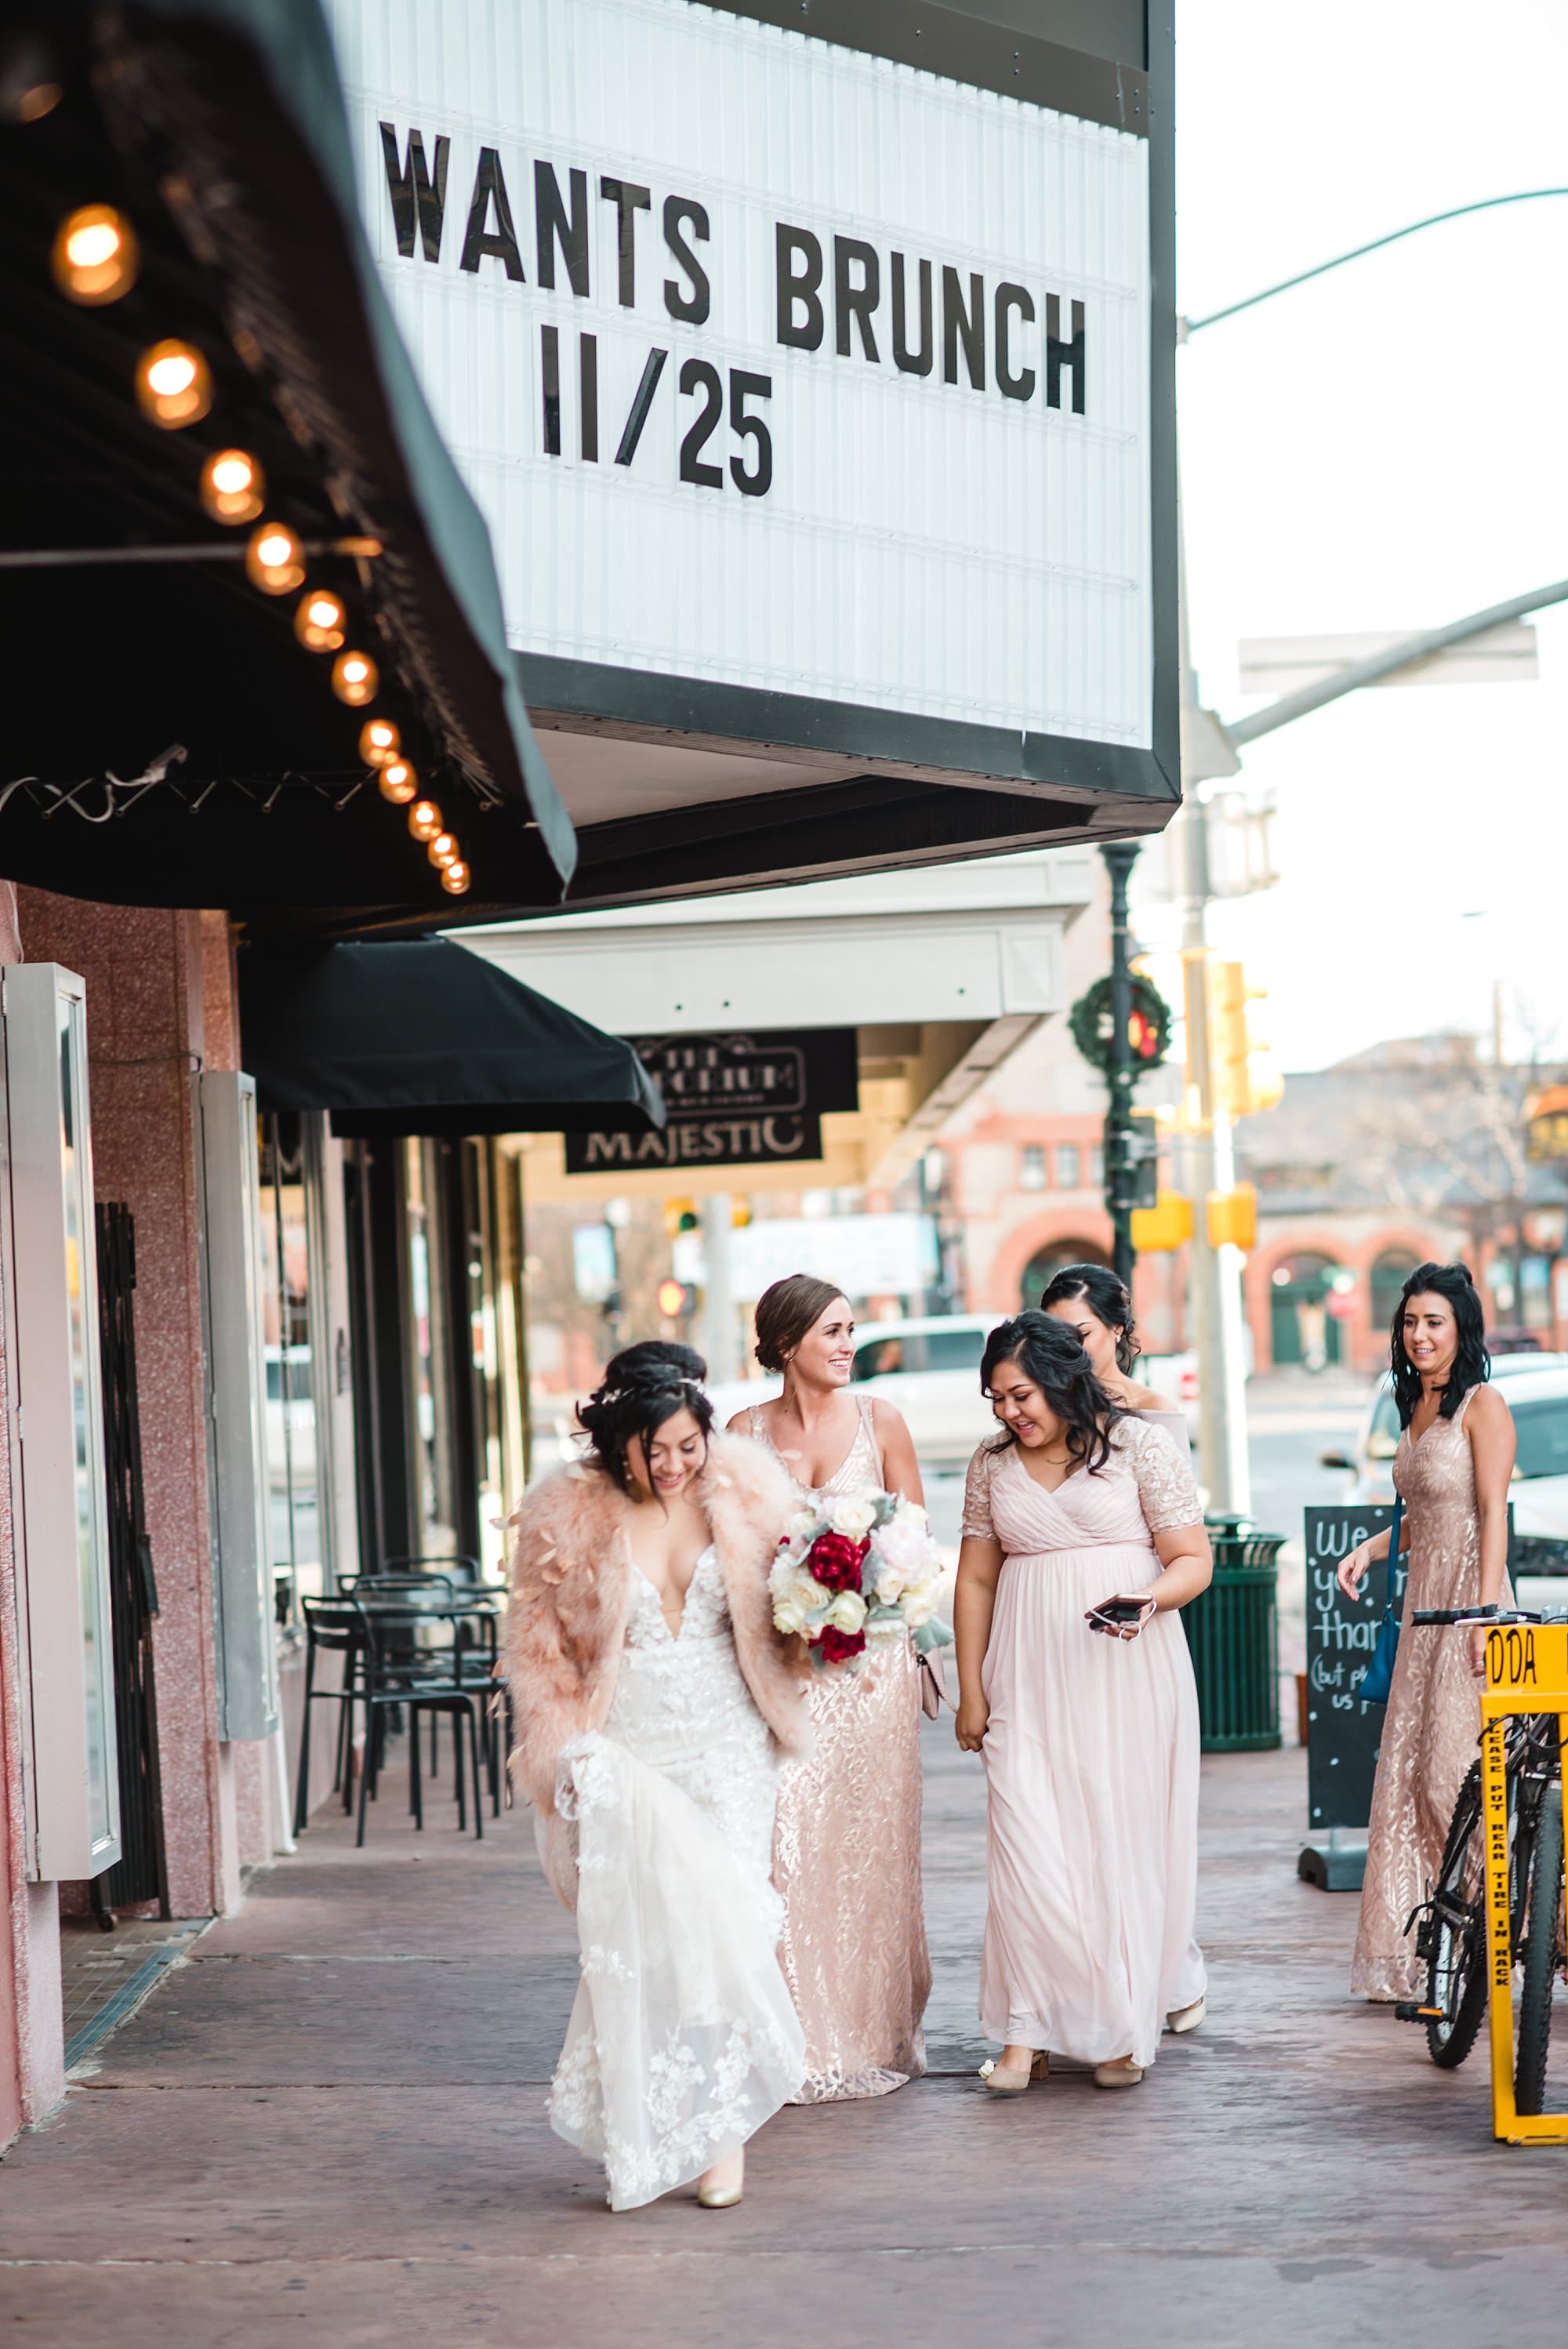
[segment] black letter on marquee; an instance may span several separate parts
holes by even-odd
[[[536,256],[539,285],[553,289],[555,285],[555,244],[558,240],[573,292],[583,298],[589,295],[588,215],[587,178],[585,170],[570,170],[571,213],[568,219],[553,169],[546,160],[534,160]]]
[[[617,214],[618,299],[621,306],[634,307],[634,212],[652,209],[649,189],[603,175],[600,181],[600,199],[615,203]]]
[[[934,363],[933,265],[929,260],[920,259],[917,264],[920,314],[920,342],[917,349],[912,352],[905,343],[907,311],[904,255],[896,252],[892,254],[892,295],[893,354],[896,367],[901,371],[922,377],[929,375]]]
[[[672,195],[665,199],[663,210],[664,238],[672,255],[690,278],[692,293],[686,296],[674,279],[664,282],[665,303],[668,315],[696,326],[706,322],[711,307],[709,278],[682,231],[688,222],[693,235],[705,242],[710,238],[710,224],[707,211],[696,201]]]
[[[876,249],[862,241],[834,235],[834,271],[836,343],[838,356],[851,357],[851,318],[859,323],[863,356],[872,363],[879,360],[872,317],[880,299],[880,265]],[[864,274],[859,287],[851,284],[851,270],[857,263]]]
[[[1036,370],[1026,367],[1016,375],[1011,370],[1009,342],[1009,310],[1016,307],[1024,322],[1033,322],[1036,313],[1033,298],[1022,286],[1005,282],[997,286],[995,296],[995,360],[998,386],[1004,396],[1025,402],[1033,398],[1037,383]]]
[[[597,461],[599,457],[597,342],[595,335],[583,331],[579,336],[579,405],[580,454],[584,461]]]
[[[1064,343],[1060,338],[1060,302],[1057,295],[1047,295],[1047,329],[1046,350],[1047,384],[1046,405],[1058,409],[1061,404],[1060,377],[1064,367],[1070,371],[1073,378],[1072,413],[1082,415],[1085,411],[1085,314],[1083,302],[1074,299],[1070,305],[1072,339]]]
[[[614,463],[627,467],[631,466],[668,354],[665,349],[655,348],[650,350],[617,450]]]
[[[544,452],[558,458],[562,452],[559,347],[559,331],[554,326],[546,324],[542,328],[542,372]]]
[[[823,274],[823,257],[820,243],[813,233],[776,222],[776,339],[780,345],[809,350],[818,350],[823,340],[824,316],[820,294]],[[806,312],[803,325],[793,323],[797,304]],[[802,262],[805,267],[796,270],[795,261]]]
[[[955,385],[958,381],[958,343],[962,340],[971,387],[984,391],[985,384],[984,284],[980,274],[970,274],[970,298],[968,309],[964,306],[958,274],[951,265],[943,266],[944,381]]]
[[[476,274],[482,257],[496,257],[503,262],[508,280],[524,283],[524,273],[520,255],[509,199],[499,155],[495,150],[486,147],[480,150],[459,267]],[[486,225],[492,201],[494,205],[496,226],[492,233]]]
[[[399,166],[395,126],[384,121],[379,124],[385,166],[399,254],[404,258],[413,258],[417,225],[425,260],[438,263],[444,220],[449,140],[445,135],[438,135],[435,143],[435,169],[433,187],[428,170],[421,133],[412,129],[409,133],[406,164]]]

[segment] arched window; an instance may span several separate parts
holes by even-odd
[[[1341,1361],[1341,1323],[1327,1309],[1327,1299],[1344,1268],[1324,1253],[1306,1251],[1287,1257],[1275,1267],[1272,1276],[1271,1311],[1271,1352],[1274,1367],[1299,1365],[1315,1372]]]
[[[1037,1307],[1044,1289],[1057,1271],[1068,1265],[1086,1262],[1107,1267],[1112,1260],[1103,1246],[1088,1239],[1070,1237],[1047,1243],[1034,1255],[1026,1268],[1021,1280],[1021,1306],[1026,1309]]]

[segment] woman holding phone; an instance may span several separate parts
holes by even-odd
[[[983,1754],[987,1776],[987,1912],[981,1987],[981,2023],[1004,2051],[982,2074],[993,2094],[1016,2094],[1047,2073],[1047,2050],[1093,2065],[1101,2088],[1135,2085],[1154,2059],[1161,2029],[1191,2030],[1204,2015],[1205,1967],[1194,1937],[1199,1727],[1193,1670],[1174,1611],[1207,1588],[1212,1565],[1193,1475],[1167,1436],[1110,1401],[1073,1330],[1050,1315],[1028,1310],[990,1333],[980,1374],[1003,1433],[975,1454],[968,1475],[954,1614],[961,1695],[955,1729],[962,1748]]]

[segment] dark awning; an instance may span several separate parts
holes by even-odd
[[[260,594],[237,561],[248,532],[210,521],[198,496],[202,461],[234,445],[260,459],[267,478],[267,512],[306,542],[308,582],[343,596],[355,644],[380,666],[380,698],[487,899],[556,903],[574,861],[573,830],[530,730],[487,531],[432,419],[368,254],[332,44],[317,0],[43,0],[6,13],[5,95],[12,104],[29,46],[61,94],[49,110],[0,123],[0,291],[7,323],[7,364],[0,373],[0,629],[7,652],[6,746],[0,779],[0,874],[81,895],[145,905],[220,905],[273,920],[292,909],[333,907],[339,935],[357,915],[431,923],[458,905],[356,753],[363,716],[333,698],[329,661],[294,637],[294,596]],[[137,284],[106,306],[77,307],[52,283],[50,246],[65,215],[87,202],[114,204],[131,222],[141,249]],[[211,412],[181,430],[161,429],[140,413],[132,386],[139,355],[170,336],[196,346],[212,372]]]
[[[665,1124],[664,1102],[631,1044],[596,1030],[453,941],[427,939],[322,947],[253,947],[239,956],[243,1067],[256,1078],[259,1107],[265,1112],[329,1111],[335,1133],[344,1136],[470,1134],[573,1129],[597,1122],[643,1129]]]

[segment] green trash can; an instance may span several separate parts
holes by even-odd
[[[1257,1532],[1249,1518],[1212,1514],[1205,1519],[1212,1545],[1215,1570],[1209,1588],[1181,1611],[1197,1682],[1203,1751],[1217,1752],[1270,1750],[1280,1746],[1277,1633],[1277,1559],[1286,1537]]]

